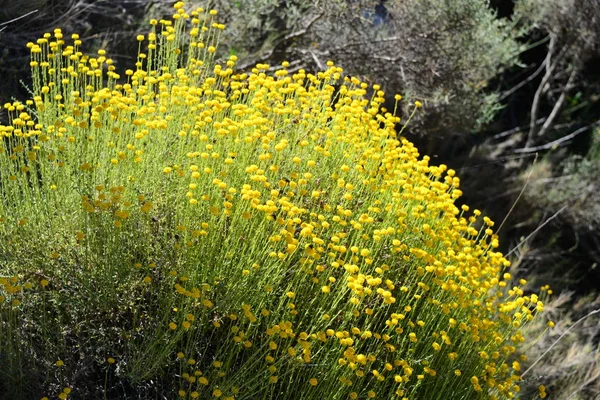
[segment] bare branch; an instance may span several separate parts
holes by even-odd
[[[303,60],[292,60],[294,61],[289,61],[289,65],[288,67],[284,67],[280,65],[270,66],[268,70],[272,72],[280,70],[285,69],[289,72],[292,72],[292,69],[298,66],[302,61]]]
[[[515,153],[531,153],[536,152],[542,150],[547,150],[559,145],[567,141],[572,139],[578,135],[596,126],[600,125],[600,120],[584,127],[580,128],[573,132],[567,135],[546,144],[534,147],[528,147],[514,150]]]
[[[319,69],[324,70],[325,68],[324,64],[322,63],[315,53],[316,52],[309,51],[309,55],[310,54],[317,65]]]
[[[329,50],[334,51],[342,50],[349,47],[362,46],[371,46],[375,43],[383,43],[395,41],[402,39],[398,36],[393,36],[385,38],[378,39],[366,40],[354,41],[346,43],[345,44],[333,47]]]
[[[28,17],[30,15],[38,12],[37,8],[36,10],[31,11],[23,15],[18,17],[11,20],[0,23],[0,26],[4,26],[17,21],[24,18]]]
[[[538,137],[542,137],[551,125],[558,114],[565,100],[567,91],[571,88],[571,83],[576,75],[576,70],[573,70],[570,75],[568,80],[564,87],[562,88],[561,93],[550,114],[537,134]]]
[[[536,132],[537,126],[536,122],[541,96],[545,89],[545,87],[551,78],[553,70],[557,64],[552,65],[551,60],[554,49],[556,39],[553,37],[551,37],[547,54],[544,63],[546,70],[546,72],[542,80],[535,93],[531,109],[530,128],[526,144],[526,148],[530,146],[534,136]]]
[[[394,62],[398,61],[404,58],[401,54],[396,57],[383,56],[373,55],[372,57],[373,59],[377,59],[385,61]]]
[[[298,31],[290,33],[285,36],[284,36],[283,40],[288,40],[304,35],[311,26],[324,15],[321,13],[319,14],[318,14],[310,20],[304,28]]]
[[[546,66],[546,58],[540,65],[536,71],[524,80],[510,89],[504,93],[499,97],[499,101],[501,101],[505,99],[521,88],[534,79],[543,71],[545,66]]]
[[[492,137],[494,139],[499,139],[519,132],[528,126],[520,126],[502,132],[497,134]],[[536,124],[540,124],[542,123],[546,120],[546,116],[535,121]]]

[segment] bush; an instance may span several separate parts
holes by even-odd
[[[254,62],[280,62],[283,58],[290,60],[293,68],[322,69],[327,59],[334,59],[350,74],[372,81],[378,80],[384,89],[392,93],[401,91],[408,100],[424,100],[426,111],[413,122],[412,132],[426,133],[436,138],[473,132],[489,122],[501,107],[493,82],[505,69],[516,65],[523,46],[517,41],[528,31],[530,24],[516,18],[514,22],[497,16],[486,0],[439,1],[431,0],[374,1],[370,0],[314,2],[295,0],[281,2],[276,6],[271,1],[250,0],[241,2],[217,1],[218,7],[225,9],[225,19],[231,28],[223,41],[239,55],[242,65],[250,65]]]
[[[59,28],[30,45],[34,99],[5,104],[11,123],[0,128],[3,138],[0,154],[0,300],[2,396],[19,399],[45,394],[76,398],[178,396],[185,398],[384,398],[511,398],[519,389],[519,365],[515,349],[523,340],[522,328],[544,307],[538,296],[508,284],[507,261],[499,252],[492,221],[453,203],[461,194],[458,177],[444,165],[434,166],[394,129],[400,119],[383,107],[384,94],[379,88],[342,75],[343,70],[328,61],[326,70],[313,75],[302,70],[290,74],[285,63],[273,74],[264,73],[270,66],[259,64],[250,73],[234,74],[235,55],[221,65],[213,61],[222,26],[215,20],[216,11],[186,11],[179,2],[172,20],[151,21],[151,33],[137,37],[140,47],[135,68],[120,76],[103,49],[94,56],[82,55],[77,34],[69,45]]]

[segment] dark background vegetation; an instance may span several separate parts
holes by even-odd
[[[504,252],[510,253],[514,275],[529,278],[528,289],[534,291],[549,283],[556,297],[548,306],[548,316],[557,320],[557,327],[542,337],[528,353],[531,363],[576,321],[600,306],[600,69],[600,0],[255,0],[217,0],[212,3],[228,26],[221,39],[221,55],[238,54],[240,69],[248,69],[259,61],[269,63],[274,70],[284,60],[291,62],[290,69],[320,70],[331,59],[352,75],[381,84],[388,95],[402,93],[405,113],[416,98],[424,103],[424,107],[405,132],[424,154],[430,155],[435,163],[445,163],[459,172],[465,194],[462,201],[480,209],[498,223]],[[89,52],[105,47],[121,70],[133,66],[137,44],[135,34],[145,31],[148,19],[169,14],[171,2],[160,0],[38,0],[0,1],[0,103],[28,98],[29,75],[27,43],[60,26],[66,34],[79,32]],[[531,393],[543,382],[555,399],[583,399],[600,398],[599,320],[596,315],[587,318],[567,333],[527,378],[524,392]],[[541,325],[531,335],[544,333]],[[6,117],[0,110],[0,122]]]

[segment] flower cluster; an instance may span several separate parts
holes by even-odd
[[[0,130],[0,251],[7,262],[0,271],[16,278],[0,278],[0,299],[11,298],[13,310],[22,290],[16,280],[24,278],[37,294],[30,302],[64,293],[75,282],[102,300],[96,307],[119,303],[131,293],[130,308],[135,316],[122,327],[128,351],[116,354],[129,375],[141,380],[173,370],[181,382],[172,392],[182,398],[365,398],[436,399],[513,398],[519,390],[519,364],[514,353],[524,337],[520,330],[544,307],[538,296],[523,293],[523,282],[509,288],[508,262],[499,251],[493,222],[476,210],[454,205],[461,193],[459,177],[444,165],[435,166],[401,135],[395,110],[386,110],[382,88],[343,75],[343,70],[329,61],[327,70],[316,73],[258,64],[250,73],[235,73],[235,55],[219,62],[215,59],[221,29],[214,10],[186,10],[177,2],[172,20],[151,21],[152,31],[137,37],[140,47],[134,69],[121,76],[103,50],[93,57],[82,54],[77,34],[67,41],[59,29],[30,44],[34,87],[32,100],[4,104],[11,123]],[[14,314],[11,325],[16,331],[30,304]]]

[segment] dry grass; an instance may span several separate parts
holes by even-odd
[[[596,294],[578,298],[573,298],[573,293],[563,292],[547,303],[545,309],[548,319],[556,321],[556,326],[550,330],[542,319],[533,323],[529,332],[529,336],[532,340],[539,337],[535,345],[524,352],[528,358],[527,368],[549,349],[548,353],[540,360],[526,377],[523,387],[523,398],[528,398],[536,392],[538,386],[542,384],[546,386],[550,398],[555,399],[583,400],[600,398],[600,349],[597,342],[600,337],[600,317],[597,313],[586,318],[573,327],[577,321],[594,311],[600,309],[600,296]]]

